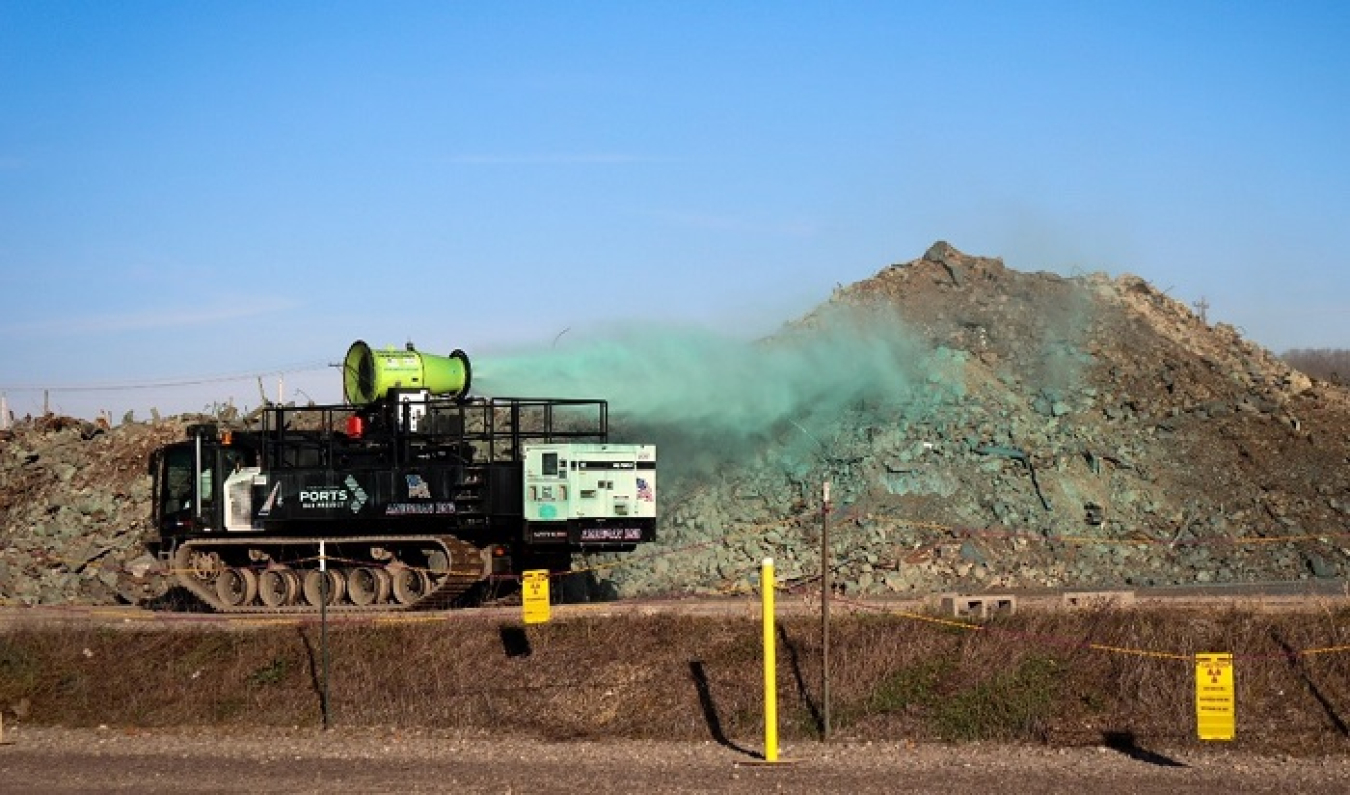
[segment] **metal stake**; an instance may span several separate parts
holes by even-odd
[[[321,638],[322,672],[322,710],[323,730],[327,731],[330,727],[329,668],[329,653],[327,637],[327,623],[326,619],[329,588],[326,560],[325,542],[321,540],[319,546],[319,569],[321,573]]]
[[[822,740],[829,741],[831,731],[830,686],[830,641],[829,606],[831,593],[829,538],[830,483],[827,479],[823,485],[822,529],[821,538],[821,626],[822,648],[822,711],[823,723]]]
[[[775,572],[773,558],[765,558],[761,566],[762,630],[765,703],[764,713],[765,729],[765,743],[764,760],[768,763],[778,762],[776,660]]]

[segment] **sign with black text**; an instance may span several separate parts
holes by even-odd
[[[1198,735],[1201,740],[1233,740],[1235,736],[1235,704],[1233,658],[1232,653],[1199,653],[1195,655],[1196,665],[1196,702]]]
[[[523,621],[527,624],[548,622],[551,615],[549,595],[550,583],[548,570],[532,570],[523,572],[522,589]]]

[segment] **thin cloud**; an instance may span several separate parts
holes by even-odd
[[[264,298],[221,302],[214,306],[197,306],[171,311],[160,308],[131,313],[82,315],[69,315],[48,320],[0,326],[0,334],[43,334],[55,336],[65,336],[201,326],[293,309],[301,305],[297,302],[280,298]]]
[[[1300,301],[1280,304],[1265,303],[1257,308],[1240,307],[1244,316],[1262,319],[1291,319],[1296,320],[1312,316],[1338,316],[1350,314],[1350,305],[1344,304],[1312,304]],[[1212,304],[1206,307],[1211,310],[1220,309]]]
[[[657,220],[670,225],[704,230],[764,234],[786,237],[810,237],[819,233],[821,225],[812,221],[793,221],[763,222],[748,220],[739,216],[692,213],[659,212],[648,214]]]
[[[521,155],[506,155],[476,154],[456,155],[445,158],[443,162],[454,165],[610,165],[620,164],[664,162],[660,158],[618,153],[594,153],[589,154]]]

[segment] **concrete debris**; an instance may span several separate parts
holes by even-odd
[[[835,580],[846,594],[993,592],[1013,588],[1071,587],[1093,591],[1202,582],[1287,581],[1350,576],[1350,467],[1350,390],[1299,373],[1225,324],[1206,325],[1184,304],[1135,276],[1027,274],[938,242],[921,257],[837,290],[819,310],[788,326],[796,334],[809,333],[828,312],[886,307],[870,321],[898,323],[912,344],[895,368],[920,374],[907,389],[864,393],[840,410],[808,412],[756,437],[754,450],[701,450],[717,467],[682,472],[692,458],[663,451],[659,542],[632,555],[577,561],[601,564],[618,594],[722,593],[748,587],[762,558],[773,556],[786,583],[819,576],[821,519],[829,517]],[[56,415],[16,421],[0,438],[0,604],[96,604],[138,600],[156,566],[142,544],[149,529],[148,453],[202,417],[161,418],[153,411],[149,421],[91,422]],[[821,502],[821,484],[828,479],[834,491],[828,515]],[[715,409],[718,384],[705,390]],[[790,345],[787,333],[768,342]]]
[[[835,440],[828,451],[803,452],[787,432],[690,487],[663,491],[662,569],[617,565],[613,575],[623,595],[733,587],[732,579],[711,583],[702,562],[722,549],[748,550],[721,564],[735,572],[752,568],[760,555],[772,555],[802,577],[818,572],[819,483],[830,478],[836,494],[832,517],[836,578],[853,593],[936,592],[1071,586],[1089,590],[1203,582],[1293,581],[1350,575],[1346,520],[1350,512],[1350,391],[1307,377],[1225,324],[1206,325],[1187,306],[1135,276],[1092,273],[1070,277],[1010,270],[999,259],[969,256],[940,241],[917,260],[887,267],[873,277],[835,291],[826,305],[791,328],[843,307],[890,307],[908,334],[939,363],[958,361],[959,384],[928,404],[868,402],[843,416],[797,420],[815,439]],[[760,501],[730,499],[744,483],[753,483]],[[857,462],[842,471],[826,459]]]

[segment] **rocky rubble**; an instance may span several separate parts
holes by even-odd
[[[186,421],[126,422],[117,427],[56,416],[20,421],[0,436],[0,604],[106,604],[138,598],[137,580],[154,562],[142,545],[150,526],[151,484],[147,471],[150,450],[181,435]]]
[[[886,306],[926,349],[924,388],[891,404],[864,401],[810,432],[818,448],[803,456],[800,429],[788,426],[747,464],[728,467],[686,494],[663,493],[662,546],[673,552],[614,570],[620,593],[749,589],[761,557],[774,556],[780,576],[802,583],[818,576],[823,481],[831,481],[830,535],[836,582],[849,593],[873,594],[1050,587],[1091,588],[1338,578],[1350,573],[1350,480],[1350,405],[1343,387],[1314,382],[1225,325],[1206,325],[1190,309],[1138,278],[1015,272],[996,259],[968,256],[940,241],[918,260],[888,267],[872,278],[837,291],[826,308],[797,325],[808,327],[828,308]]]
[[[771,555],[789,584],[818,577],[823,482],[831,482],[830,530],[836,582],[850,594],[926,593],[954,589],[1135,586],[1341,578],[1350,574],[1350,478],[1350,395],[1344,387],[1311,380],[1225,325],[1207,325],[1185,306],[1135,276],[1025,274],[938,242],[918,260],[887,267],[870,279],[837,290],[825,305],[764,344],[787,345],[821,331],[840,310],[857,311],[871,323],[902,325],[909,343],[893,364],[911,374],[908,387],[847,394],[840,410],[785,418],[751,450],[728,453],[716,471],[680,477],[680,456],[663,453],[660,542],[624,558],[597,560],[622,595],[733,591],[751,587],[760,559]],[[17,424],[0,438],[0,601],[11,603],[105,603],[137,599],[136,578],[152,561],[143,553],[151,493],[146,467],[150,450],[181,435],[190,417],[116,426],[49,417]]]

